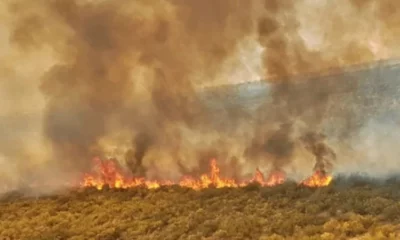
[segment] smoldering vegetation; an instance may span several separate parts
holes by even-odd
[[[40,123],[31,126],[45,139],[40,139],[40,153],[21,154],[26,152],[24,148],[11,148],[16,145],[31,144],[30,141],[8,141],[0,137],[0,156],[18,168],[4,167],[13,175],[13,182],[20,182],[21,176],[29,175],[23,166],[36,163],[28,169],[34,172],[39,164],[43,176],[67,178],[90,169],[93,157],[116,158],[136,176],[175,179],[183,174],[196,174],[208,166],[209,157],[219,158],[227,173],[240,177],[260,166],[269,171],[281,170],[296,175],[306,175],[314,169],[333,171],[339,166],[362,165],[360,152],[365,153],[358,137],[367,130],[375,134],[373,129],[367,127],[377,110],[362,111],[357,107],[367,101],[383,102],[379,96],[384,93],[375,87],[375,93],[359,92],[368,85],[363,76],[337,75],[335,81],[295,77],[359,63],[398,56],[399,23],[396,22],[397,4],[392,1],[341,1],[312,3],[310,1],[197,1],[166,0],[155,3],[140,1],[7,1],[0,6],[5,13],[1,15],[7,28],[7,46],[12,53],[1,56],[7,64],[4,69],[15,73],[19,82],[30,81],[34,85],[26,89],[42,96],[36,119]],[[222,73],[233,59],[240,58],[239,50],[244,41],[260,48],[259,57],[263,70],[258,73],[268,86],[268,94],[261,97],[261,104],[251,112],[235,107],[234,100],[213,94],[211,101],[223,103],[218,121],[226,124],[215,124],[215,111],[211,110],[204,98],[202,86],[230,82],[231,75]],[[21,62],[44,62],[46,67],[31,70],[32,76],[17,74],[26,70],[16,67]],[[15,111],[6,112],[9,119],[21,118],[21,121],[30,119],[17,115],[22,111],[15,100]],[[14,99],[27,99],[19,95],[5,95],[11,107]],[[14,121],[6,121],[4,129],[19,128]],[[12,78],[4,74],[4,79],[13,87]],[[384,162],[394,161],[389,157]],[[243,68],[250,68],[243,62]]]

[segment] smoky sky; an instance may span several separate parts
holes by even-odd
[[[229,159],[242,157],[252,151],[261,151],[273,156],[274,165],[281,168],[290,163],[296,146],[296,122],[301,121],[306,125],[307,132],[321,132],[320,125],[328,119],[333,110],[343,119],[353,119],[357,113],[332,107],[339,90],[354,91],[359,88],[361,83],[348,79],[326,83],[316,80],[303,81],[298,75],[391,57],[388,48],[394,57],[398,52],[396,45],[400,31],[396,20],[397,4],[392,1],[349,1],[330,2],[259,0],[248,1],[178,0],[148,1],[85,1],[69,0],[35,1],[17,0],[1,4],[3,21],[8,30],[6,35],[7,45],[13,52],[0,58],[6,63],[0,70],[7,84],[0,86],[6,92],[13,90],[35,92],[35,98],[40,95],[40,108],[28,118],[22,114],[23,109],[18,103],[31,99],[17,94],[1,95],[8,99],[8,110],[3,125],[22,130],[17,123],[30,122],[30,117],[41,123],[30,126],[41,136],[46,157],[68,170],[84,170],[90,167],[91,159],[96,156],[105,157],[110,154],[107,149],[113,146],[113,153],[136,174],[145,175],[149,167],[171,165],[177,171],[200,168],[203,152],[215,152]],[[244,117],[242,112],[233,108],[225,109],[226,115],[221,114],[222,121],[235,123],[238,127],[231,127],[229,132],[222,132],[212,121],[214,115],[199,95],[199,86],[216,82],[231,83],[228,77],[221,79],[221,71],[238,55],[239,47],[246,40],[262,49],[259,55],[262,67],[261,78],[271,84],[271,101],[266,102],[251,116]],[[24,150],[14,149],[12,145],[24,143],[20,138],[11,143],[0,137],[0,149],[6,160],[16,158],[16,165],[36,161],[37,154],[23,154]],[[35,66],[40,62],[46,62],[45,67],[32,68],[29,75],[17,65]],[[359,126],[350,120],[341,132],[343,136]],[[258,141],[262,148],[252,145]],[[283,123],[280,128],[271,127]],[[290,131],[282,128],[290,125]]]

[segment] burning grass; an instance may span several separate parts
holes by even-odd
[[[270,187],[282,184],[286,181],[286,176],[284,172],[278,171],[272,171],[266,179],[263,173],[257,168],[252,179],[245,181],[238,181],[232,178],[223,178],[220,173],[220,169],[215,158],[210,161],[210,172],[207,174],[202,174],[198,180],[192,176],[183,176],[179,182],[174,182],[170,180],[148,180],[144,178],[137,178],[129,176],[129,174],[124,172],[117,162],[111,159],[103,160],[96,158],[94,160],[94,168],[92,172],[85,174],[81,183],[81,187],[93,187],[101,190],[105,186],[112,188],[123,189],[141,186],[150,189],[155,189],[164,186],[169,186],[176,185],[197,190],[208,188],[211,186],[217,188],[231,188],[244,187],[252,183],[256,183],[262,186],[266,186]],[[310,187],[319,187],[328,186],[332,180],[333,177],[323,171],[316,171],[313,175],[298,184]]]
[[[144,186],[125,189],[120,189],[105,187],[100,191],[93,187],[68,192],[60,195],[35,198],[12,195],[4,196],[0,204],[0,237],[23,240],[66,239],[164,239],[297,239],[400,239],[400,188],[397,181],[379,185],[373,182],[336,179],[327,187],[313,188],[289,182],[272,187],[261,186],[256,182],[240,188],[209,188],[196,190],[178,186],[161,186],[156,189],[149,189]]]

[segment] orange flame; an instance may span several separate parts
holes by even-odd
[[[274,186],[285,183],[286,178],[286,174],[280,171],[277,171],[270,174],[268,179],[267,180],[264,185],[267,186]]]
[[[286,179],[286,177],[284,173],[279,171],[275,171],[271,173],[270,174],[266,181],[265,178],[262,172],[257,168],[254,176],[251,182],[255,182],[260,184],[262,186],[275,186],[284,183]]]
[[[305,180],[301,183],[302,185],[310,187],[320,187],[327,186],[331,183],[332,179],[333,179],[331,175],[329,175],[322,171],[316,171],[313,175]]]
[[[210,163],[210,173],[201,175],[199,179],[196,179],[190,176],[184,176],[179,182],[167,181],[151,181],[144,178],[133,178],[126,174],[117,162],[113,160],[108,160],[102,161],[97,158],[94,161],[96,168],[94,172],[90,174],[85,174],[80,187],[94,187],[100,190],[107,186],[111,188],[131,188],[141,186],[150,189],[155,189],[164,186],[176,185],[193,189],[198,190],[210,187],[221,188],[228,187],[233,188],[246,186],[250,183],[257,183],[263,186],[275,186],[284,183],[286,179],[285,173],[278,171],[272,172],[266,179],[261,171],[257,167],[254,177],[249,181],[242,182],[238,183],[235,179],[223,178],[220,175],[220,171],[216,159],[212,159]],[[302,182],[302,184],[311,187],[327,186],[333,178],[318,172],[314,175]]]

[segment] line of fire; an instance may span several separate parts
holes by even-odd
[[[340,121],[339,116],[335,117],[335,112],[343,111],[344,108],[350,110],[355,107],[364,114],[353,114],[352,122],[360,122],[356,118],[365,118],[368,114],[372,115],[393,114],[398,107],[398,99],[400,95],[400,60],[385,60],[331,71],[324,73],[309,74],[295,77],[297,81],[293,81],[293,76],[283,83],[289,86],[291,92],[301,91],[305,89],[309,91],[318,91],[318,87],[323,85],[325,89],[331,85],[334,92],[330,100],[332,104],[330,111],[330,117],[326,118],[321,128],[326,132],[332,131],[331,126]],[[116,159],[105,159],[95,158],[93,162],[93,171],[86,173],[80,183],[80,187],[93,187],[100,190],[105,187],[114,188],[124,188],[143,187],[151,189],[174,185],[199,190],[210,187],[221,188],[227,187],[232,188],[242,187],[252,184],[258,184],[265,187],[272,187],[283,183],[288,179],[284,171],[272,171],[266,174],[256,167],[252,178],[245,180],[224,177],[224,173],[219,168],[218,159],[214,158],[209,160],[209,171],[197,177],[189,176],[182,176],[178,182],[166,179],[150,180],[143,177],[133,177],[126,173]],[[208,107],[215,112],[215,117],[211,121],[218,125],[227,124],[220,121],[220,114],[229,114],[229,109],[240,109],[243,113],[242,117],[252,115],[251,112],[261,107],[267,102],[272,101],[271,92],[271,81],[257,81],[240,84],[203,88],[200,94]],[[326,187],[335,179],[334,170],[321,167],[316,164],[313,174],[297,184],[309,187]],[[318,135],[310,134],[302,137],[309,143],[308,148],[320,162],[330,154],[337,157],[318,142]],[[257,121],[269,121],[267,113],[266,116],[258,116]],[[321,150],[326,152],[323,154],[318,154]],[[292,99],[292,101],[299,101],[302,99]],[[256,121],[249,117],[248,121]]]

